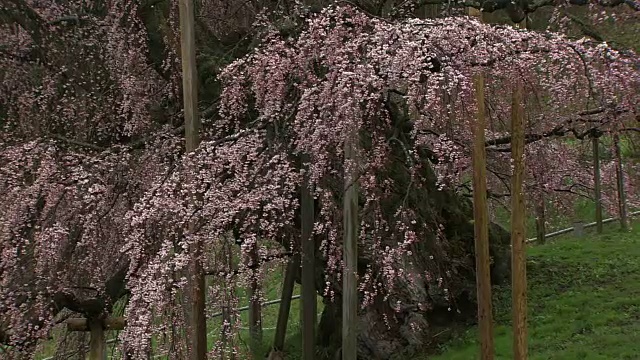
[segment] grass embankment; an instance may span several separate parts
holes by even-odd
[[[638,359],[640,355],[640,230],[637,221],[634,231],[623,234],[613,229],[613,224],[604,235],[592,235],[581,239],[565,236],[545,245],[530,247],[528,251],[527,269],[528,273],[529,359],[590,359]],[[496,359],[512,359],[512,344],[510,304],[510,293],[508,288],[494,289]],[[478,358],[477,328],[473,328],[441,347],[442,354],[427,358],[439,360],[468,360]]]

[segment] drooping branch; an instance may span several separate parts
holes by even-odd
[[[529,144],[545,138],[566,136],[568,134],[572,134],[576,139],[581,140],[590,137],[598,137],[603,133],[623,132],[628,131],[640,132],[640,128],[630,128],[630,127],[614,130],[603,130],[596,127],[590,128],[584,131],[580,131],[574,128],[566,128],[563,126],[558,126],[550,131],[540,134],[525,134],[525,143]],[[511,136],[507,136],[489,141],[487,141],[487,146],[511,144]],[[499,152],[509,152],[511,151],[510,147],[506,148],[488,148],[488,151]]]
[[[8,0],[14,7],[4,6],[0,7],[0,14],[6,21],[18,24],[21,27],[33,36],[33,40],[37,43],[42,39],[42,36],[46,31],[43,19],[24,0]]]
[[[607,122],[599,119],[586,119],[585,116],[601,114],[612,109],[609,107],[599,107],[599,108],[587,110],[579,113],[577,119],[570,118],[548,131],[541,133],[533,133],[525,134],[525,143],[528,144],[545,138],[566,136],[568,134],[572,134],[576,138],[582,140],[587,137],[599,137],[602,133],[613,132],[613,130],[605,130],[600,127]],[[511,135],[485,141],[485,146],[490,147],[500,145],[506,145],[511,143]],[[567,126],[575,123],[592,124],[596,125],[585,130],[581,131],[573,127]],[[488,151],[505,152],[509,152],[511,148],[489,148]],[[628,109],[614,108],[612,113],[619,115],[628,111]],[[626,127],[616,131],[637,131],[636,128]]]
[[[424,0],[420,4],[445,4],[452,3],[458,6],[465,7],[470,7],[482,10],[488,12],[492,12],[498,10],[506,9],[515,3],[510,0],[492,0],[462,1],[430,0]],[[568,4],[578,6],[597,5],[603,7],[614,7],[622,5],[626,5],[635,10],[640,12],[640,4],[632,0],[569,0]],[[555,0],[522,0],[515,2],[519,7],[527,13],[531,13],[542,7],[552,6],[556,6],[560,3]]]

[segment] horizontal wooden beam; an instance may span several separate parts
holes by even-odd
[[[106,330],[123,330],[126,325],[126,319],[123,317],[109,317],[103,320],[103,328]],[[85,318],[71,318],[66,321],[68,331],[89,331],[89,321]]]

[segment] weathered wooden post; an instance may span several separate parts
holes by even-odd
[[[358,129],[352,129],[350,135],[345,141],[344,148],[345,164],[344,185],[343,234],[344,238],[343,251],[343,259],[344,263],[343,276],[342,315],[342,360],[357,360],[357,316],[358,304],[357,281],[357,247],[359,222],[358,191],[357,151],[359,140]]]
[[[299,253],[294,253],[293,257],[288,262],[283,283],[283,286],[276,327],[273,347],[275,351],[283,351],[284,345],[291,303],[291,299],[294,289],[296,272],[300,265],[300,257]]]
[[[439,4],[424,4],[418,9],[417,10],[416,15],[418,18],[425,19],[432,19],[437,18],[439,10]]]
[[[600,163],[599,142],[599,138],[593,135],[592,140],[593,153],[594,175],[595,208],[596,226],[597,234],[601,234],[603,231],[603,220],[602,207],[601,186]]]
[[[536,238],[538,244],[544,244],[546,241],[546,224],[545,203],[544,194],[541,194],[538,199],[535,206],[536,214]]]
[[[89,324],[90,337],[89,354],[89,360],[107,360],[106,340],[104,331],[102,323],[97,321],[91,321]]]
[[[222,320],[221,333],[220,337],[222,342],[223,352],[221,359],[235,360],[236,356],[234,351],[231,351],[228,357],[225,356],[227,348],[232,340],[230,336],[233,324],[232,323],[233,308],[231,305],[231,300],[235,291],[235,286],[230,286],[224,293],[224,297],[222,300],[223,305],[221,310]],[[222,256],[226,263],[227,269],[234,269],[234,258],[232,248],[233,245],[229,239],[225,239],[222,251],[223,251]]]
[[[575,237],[580,238],[584,237],[585,233],[585,225],[583,221],[579,219],[578,219],[573,222],[574,234]]]
[[[493,325],[491,290],[490,264],[487,195],[485,137],[485,111],[484,78],[482,74],[476,74],[474,78],[476,91],[477,113],[477,121],[473,128],[474,136],[473,161],[473,195],[476,269],[477,296],[478,300],[478,321],[480,330],[481,360],[492,360],[494,356],[494,348]],[[469,15],[481,17],[481,13],[470,7]]]
[[[252,267],[253,267],[251,271],[252,274],[248,291],[250,302],[248,313],[249,317],[250,349],[253,356],[257,359],[264,355],[259,353],[261,348],[263,335],[261,319],[261,310],[260,285],[257,278],[259,258],[257,248],[257,244],[254,245],[250,252],[249,261]]]
[[[233,308],[229,304],[229,294],[225,295],[224,303],[221,309],[222,315],[221,338],[223,347],[226,347],[231,340],[229,336],[231,331],[232,325],[232,314]],[[228,359],[232,360],[235,359],[234,353],[231,353]],[[224,349],[221,359],[225,359],[224,352],[225,354],[226,349]]]
[[[313,360],[315,356],[315,332],[317,313],[317,295],[315,283],[315,245],[313,236],[314,216],[314,200],[310,183],[308,167],[308,156],[303,156],[303,165],[307,170],[304,175],[303,183],[301,186],[301,241],[302,253],[301,260],[302,264],[301,275],[302,288],[301,299],[302,304],[301,309],[302,334],[303,342],[303,360]]]
[[[512,265],[513,326],[514,360],[523,360],[527,358],[527,294],[525,228],[525,209],[523,189],[524,171],[524,162],[523,158],[525,145],[524,136],[523,84],[521,79],[517,79],[513,92],[512,101],[511,124],[511,152],[513,163],[513,173],[511,179],[511,202],[512,206],[511,223]]]
[[[195,31],[194,24],[195,20],[193,0],[180,0],[179,4],[182,72],[182,76],[186,147],[186,153],[194,151],[199,143],[199,137],[200,121],[198,111],[198,94],[195,37]],[[202,248],[198,241],[191,250],[193,257],[188,267],[187,286],[187,304],[185,304],[186,322],[186,329],[189,359],[194,360],[206,360],[207,344],[206,317],[205,312],[205,278],[201,260]]]
[[[123,330],[126,325],[125,317],[108,317],[104,319],[71,318],[66,321],[68,331],[90,331],[89,360],[107,360],[107,348],[105,334],[105,330]]]
[[[624,232],[628,230],[628,224],[626,204],[626,195],[624,187],[624,174],[623,169],[619,135],[615,133],[613,137],[614,141],[614,148],[616,160],[617,189],[618,191],[618,201],[619,215],[621,228]]]

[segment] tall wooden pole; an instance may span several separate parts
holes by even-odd
[[[618,201],[619,213],[621,228],[624,231],[628,230],[628,224],[626,204],[626,195],[624,187],[624,174],[622,164],[622,159],[620,145],[619,135],[615,133],[614,137],[614,147],[616,159],[617,188],[618,192]]]
[[[186,146],[186,151],[191,152],[195,150],[199,144],[199,140],[200,120],[198,110],[198,84],[196,60],[196,54],[194,20],[194,13],[193,0],[180,0],[179,6],[180,20],[181,44],[182,71],[183,79],[183,95],[185,124]]]
[[[599,142],[599,138],[595,136],[592,138],[593,150],[594,178],[595,204],[595,209],[596,225],[597,233],[600,234],[603,232],[603,219],[602,208],[601,185],[600,165]]]
[[[315,356],[315,332],[317,312],[317,295],[315,283],[315,247],[313,235],[314,217],[314,201],[309,182],[308,170],[304,176],[303,183],[301,187],[301,216],[302,254],[301,259],[302,263],[301,276],[301,300],[302,304],[301,311],[303,354],[303,360],[313,360]],[[302,162],[306,162],[308,159],[305,155]]]
[[[485,139],[484,133],[485,129],[484,78],[482,74],[477,74],[475,78],[476,96],[478,107],[477,119],[474,129],[473,172],[473,195],[476,269],[476,277],[478,305],[478,321],[480,330],[481,360],[492,360],[494,356],[493,324],[491,290],[490,261],[488,225],[486,166]]]
[[[514,360],[527,360],[527,283],[526,270],[525,207],[523,190],[524,172],[525,127],[523,101],[523,84],[522,79],[516,79],[512,97],[511,128],[512,137],[511,146],[513,173],[511,180],[511,202],[512,206],[511,223],[512,269],[512,291],[513,333]],[[527,17],[520,23],[514,25],[518,28],[528,28]]]
[[[235,351],[226,352],[232,340],[231,336],[231,330],[233,326],[232,321],[234,320],[232,317],[233,307],[230,305],[235,292],[235,287],[232,286],[225,291],[222,300],[223,305],[222,308],[222,320],[223,324],[221,327],[221,340],[223,349],[223,353],[221,357],[222,360],[227,359],[232,360],[236,359]],[[228,269],[232,269],[234,266],[234,258],[232,250],[232,243],[227,238],[223,244],[222,255]],[[224,356],[228,353],[228,357]]]
[[[511,223],[512,267],[513,324],[514,338],[514,360],[523,360],[527,358],[527,297],[525,239],[525,210],[523,189],[524,171],[524,110],[522,106],[522,96],[523,90],[521,80],[517,80],[515,88],[513,92],[511,122],[512,139],[511,146],[511,153],[513,162],[513,174],[511,180],[511,202],[512,206]]]
[[[357,132],[354,128],[350,137],[345,142],[345,159],[343,220],[344,224],[343,234],[344,238],[343,257],[344,264],[343,275],[342,314],[342,360],[357,360],[357,320],[358,300],[356,271],[357,273],[357,261],[358,219],[358,185],[357,162],[357,149],[359,138]]]
[[[250,253],[250,262],[254,268],[252,272],[252,276],[250,281],[248,294],[250,301],[248,312],[249,320],[250,344],[250,349],[255,359],[257,359],[264,356],[264,354],[258,354],[261,349],[263,334],[261,319],[261,312],[262,306],[260,296],[260,285],[258,281],[258,257],[259,259],[257,244],[255,244]]]
[[[185,121],[186,152],[193,152],[199,144],[199,134],[200,122],[197,105],[198,101],[198,89],[195,50],[194,8],[192,0],[180,0],[179,4],[183,85],[184,116]],[[193,258],[189,265],[187,305],[187,330],[189,359],[196,360],[206,360],[207,342],[205,307],[205,281],[202,263],[202,249],[200,243],[194,243],[192,250]]]
[[[494,359],[494,343],[491,286],[488,220],[486,165],[485,132],[485,99],[484,78],[483,74],[479,73],[474,76],[475,88],[476,92],[477,116],[476,122],[473,128],[474,137],[473,158],[473,197],[476,269],[476,278],[478,306],[478,321],[480,332],[481,360],[490,360]],[[474,8],[468,8],[468,14],[482,20],[482,13]]]

